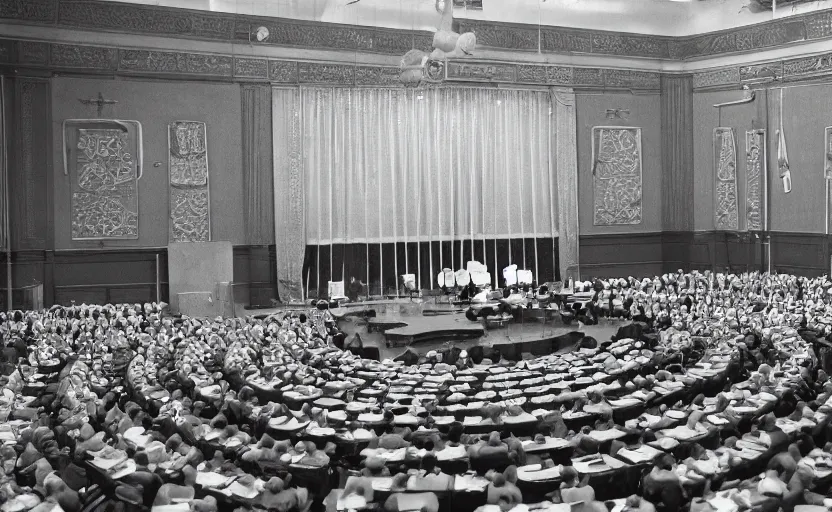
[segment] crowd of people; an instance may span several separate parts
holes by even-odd
[[[170,316],[163,304],[54,307],[48,310],[0,312],[2,348],[0,410],[0,508],[2,512],[108,510],[175,512],[261,509],[282,511],[383,509],[389,512],[459,510],[679,511],[794,510],[797,506],[832,508],[828,494],[832,478],[832,387],[827,336],[832,332],[832,279],[753,273],[732,275],[680,271],[651,279],[600,280],[577,285],[591,296],[572,310],[579,316],[617,315],[630,320],[609,341],[577,336],[575,351],[508,361],[495,347],[445,348],[413,360],[372,360],[348,341],[324,302],[312,311],[293,310],[259,317],[199,319]]]

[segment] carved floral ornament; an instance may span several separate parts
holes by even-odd
[[[400,67],[400,80],[406,86],[417,86],[424,81],[435,83],[441,81],[444,76],[445,65],[448,58],[464,58],[472,55],[476,44],[476,35],[472,32],[460,34],[453,31],[453,2],[449,0],[436,0],[436,8],[442,15],[441,23],[433,38],[433,50],[429,55],[420,50],[412,49],[403,56]]]

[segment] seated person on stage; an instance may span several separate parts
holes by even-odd
[[[351,302],[355,302],[358,301],[359,296],[366,285],[359,280],[352,276],[350,282],[347,287],[346,293]]]
[[[466,301],[471,300],[477,295],[478,291],[477,286],[471,281],[461,291],[459,297],[461,301]]]

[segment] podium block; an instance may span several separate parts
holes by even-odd
[[[168,264],[171,311],[193,317],[215,316],[224,312],[221,302],[218,298],[218,283],[229,283],[233,281],[233,255],[231,243],[226,241],[218,242],[193,242],[171,243],[168,247]]]

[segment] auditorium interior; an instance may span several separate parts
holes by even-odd
[[[832,509],[832,37],[832,0],[0,0],[0,512],[826,512]]]

